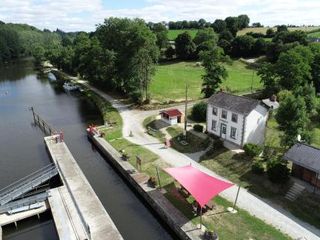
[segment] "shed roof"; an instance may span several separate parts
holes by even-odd
[[[292,162],[300,166],[304,167],[308,169],[316,172],[320,172],[320,149],[306,144],[301,143],[297,143],[288,150],[284,156],[284,159]]]
[[[173,117],[180,116],[183,114],[177,109],[167,109],[169,110],[164,110],[159,113],[164,113],[168,115],[169,117]]]
[[[220,91],[209,98],[208,103],[217,107],[232,111],[232,112],[236,112],[244,115],[248,115],[250,112],[256,108],[256,106],[260,104],[260,101],[258,100],[246,97],[233,95],[231,94]]]

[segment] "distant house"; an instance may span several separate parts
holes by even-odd
[[[164,110],[160,112],[161,118],[163,121],[171,125],[173,125],[179,123],[184,122],[184,114],[177,109],[170,109],[168,110]]]
[[[228,141],[241,147],[247,143],[252,143],[260,145],[264,143],[265,128],[268,116],[268,107],[258,100],[240,96],[238,96],[227,93],[221,91],[210,97],[208,101],[207,114],[207,131],[219,137],[224,140]]]
[[[284,159],[293,163],[292,170],[292,175],[309,183],[314,186],[320,187],[320,149],[306,144],[301,143],[297,143],[288,150],[284,156]]]

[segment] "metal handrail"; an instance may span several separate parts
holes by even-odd
[[[12,183],[4,188],[3,187],[0,191],[0,198],[5,195],[7,195],[3,193],[10,192],[9,189],[14,187],[15,190],[17,188],[19,184],[27,182],[25,181],[31,179],[31,177],[35,177],[35,180],[38,176],[41,176],[42,175],[49,170],[51,171],[52,170],[55,168],[55,164],[53,163],[50,164],[26,176]],[[39,173],[43,173],[40,175],[39,174]]]
[[[48,197],[48,193],[47,191],[27,198],[25,198],[9,203],[2,206],[0,206],[0,214],[3,213],[4,213],[17,208],[30,205],[36,203],[42,202],[46,200]]]

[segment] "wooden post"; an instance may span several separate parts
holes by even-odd
[[[201,208],[200,213],[200,229],[202,229],[202,207],[200,205],[200,210]]]
[[[156,167],[157,176],[160,189],[162,188],[160,180],[160,177],[158,167]]]
[[[186,139],[187,127],[187,109],[188,93],[188,85],[186,82],[186,90],[185,95],[186,93],[185,98],[185,110],[184,123],[185,137]]]

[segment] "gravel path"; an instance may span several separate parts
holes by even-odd
[[[147,117],[157,114],[159,110],[148,111],[132,110],[128,106],[124,105],[119,101],[113,98],[101,91],[93,87],[88,86],[93,90],[99,94],[112,104],[120,113],[123,120],[123,137],[132,142],[143,146],[158,155],[165,161],[174,166],[183,166],[191,164],[195,167],[203,171],[212,176],[227,180],[220,176],[219,176],[210,170],[204,167],[186,155],[176,151],[171,148],[164,148],[164,144],[147,134],[146,131],[142,125],[143,120]],[[293,238],[295,239],[320,240],[320,230],[298,219],[288,212],[279,206],[248,192],[246,189],[241,188],[237,204],[237,206],[249,212],[253,215],[261,219],[279,229]],[[235,185],[222,193],[220,195],[230,201],[234,202],[238,186]],[[183,111],[184,105],[176,107]],[[131,130],[133,134],[133,137],[128,136]]]

